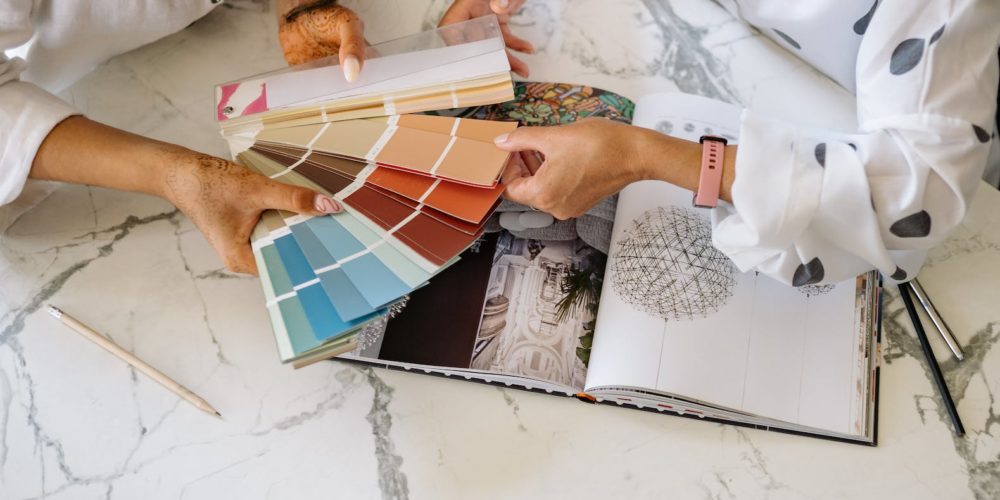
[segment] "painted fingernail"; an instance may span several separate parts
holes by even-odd
[[[347,82],[355,82],[358,78],[360,71],[360,63],[356,56],[350,55],[345,57],[343,64],[343,72]]]
[[[496,137],[494,140],[495,144],[502,144],[507,142],[509,137],[509,133],[505,133]]]
[[[339,202],[331,198],[321,194],[316,194],[314,201],[315,209],[321,213],[330,214],[338,213],[342,211],[342,207]]]

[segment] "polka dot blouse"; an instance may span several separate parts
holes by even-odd
[[[995,138],[1000,36],[1000,0],[820,0],[793,2],[778,0],[719,0],[723,6],[857,95],[859,130],[853,134],[808,130],[746,110],[743,116],[733,192],[734,206],[716,209],[713,214],[713,242],[743,270],[755,270],[796,286],[841,281],[875,268],[892,280],[909,280],[919,271],[927,250],[943,241],[963,219],[985,168],[991,143]]]

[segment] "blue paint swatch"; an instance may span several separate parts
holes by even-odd
[[[316,276],[300,248],[296,243],[292,235],[288,234],[275,239],[274,246],[277,250],[281,261],[294,288],[299,287],[296,292],[316,339],[322,341],[328,341],[339,337],[379,316],[381,311],[350,320],[345,320],[340,317],[320,282],[315,282],[307,286],[301,286],[315,280]]]
[[[374,312],[381,306],[385,305],[388,301],[377,304],[371,304],[364,298],[355,285],[348,277],[342,268],[329,268],[338,262],[322,244],[308,226],[300,223],[289,226],[292,232],[294,239],[291,244],[298,244],[304,256],[321,285],[327,294],[333,306],[343,320],[352,320]]]
[[[383,262],[371,252],[360,254],[368,249],[348,231],[348,230],[332,217],[317,217],[307,221],[306,224],[317,239],[336,260],[341,263],[341,268],[345,274],[355,285],[368,304],[376,308],[395,301],[404,295],[411,292],[413,288],[405,283]],[[343,262],[347,258],[351,259]]]

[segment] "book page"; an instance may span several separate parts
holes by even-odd
[[[363,335],[353,358],[421,369],[430,368],[457,373],[473,373],[496,380],[521,380],[521,384],[543,388],[558,387],[562,392],[573,393],[583,390],[587,358],[581,350],[582,342],[588,342],[594,327],[596,300],[568,301],[564,284],[571,276],[582,276],[587,283],[597,282],[590,275],[603,273],[605,260],[602,254],[578,239],[567,241],[546,241],[517,238],[506,232],[487,235],[463,254],[461,260],[435,277],[427,286],[410,294],[407,302],[382,330],[374,330],[374,336]],[[533,379],[540,384],[526,384]]]
[[[856,430],[852,408],[858,336],[855,321],[856,282],[852,281],[835,285],[793,288],[752,272],[742,273],[712,245],[708,210],[692,208],[692,192],[663,182],[647,181],[628,186],[620,195],[587,381],[587,389],[627,386],[674,395],[764,417],[844,433]],[[694,142],[703,134],[721,135],[735,142],[739,129],[739,109],[727,104],[684,94],[658,94],[639,99],[633,123]]]
[[[591,276],[603,273],[605,257],[578,238],[571,241],[546,241],[517,238],[504,231],[498,241],[480,326],[472,356],[471,368],[498,373],[524,376],[583,389],[589,355],[584,354],[584,341],[593,330],[596,301],[587,298],[575,305],[571,299],[582,294],[571,295],[567,285],[583,282],[585,287],[600,282]]]

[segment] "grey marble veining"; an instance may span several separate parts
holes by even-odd
[[[392,427],[392,416],[388,409],[394,390],[376,373],[374,369],[369,367],[364,370],[364,374],[374,393],[371,409],[365,418],[372,425],[372,433],[375,439],[375,454],[378,461],[379,487],[383,498],[397,500],[410,498],[406,475],[400,470],[404,459],[396,453],[395,446],[390,435]]]
[[[969,433],[955,438],[899,299],[891,290],[885,303],[879,447],[873,449],[638,412],[580,404],[576,400],[332,362],[295,371],[278,363],[257,280],[228,273],[188,218],[158,199],[79,186],[64,186],[0,236],[0,498],[413,498],[997,498],[1000,494],[1000,348],[1000,291],[1000,194],[983,187],[963,227],[930,255],[920,280],[966,349],[967,359],[959,364],[936,339],[938,356]],[[537,54],[527,57],[533,79],[591,84],[635,98],[652,91],[681,90],[766,110],[784,99],[817,100],[846,113],[839,123],[849,128],[851,96],[708,0],[554,0],[530,2],[512,22],[515,32],[536,44]],[[212,84],[281,66],[272,14],[255,8],[221,8],[177,34],[107,62],[62,95],[94,119],[218,155],[226,153],[210,115]],[[218,421],[206,417],[47,318],[43,306],[51,301],[62,306],[212,401],[226,417]],[[387,40],[435,25],[449,1],[348,0],[365,20],[369,41]],[[809,116],[788,116],[808,124]]]

